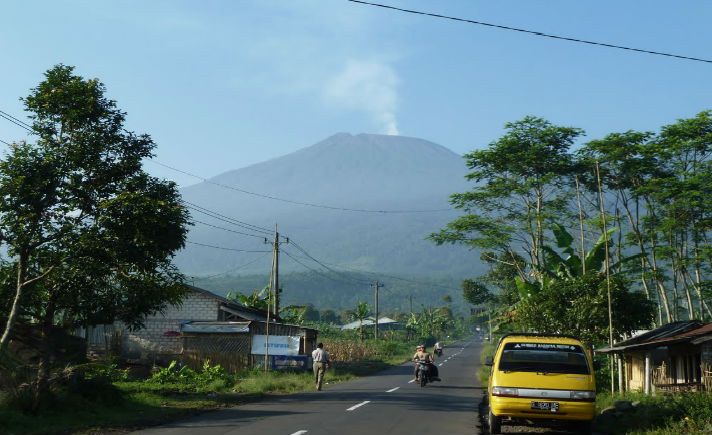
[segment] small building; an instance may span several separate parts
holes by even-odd
[[[255,336],[266,335],[267,314],[264,310],[243,306],[202,288],[187,285],[188,292],[179,305],[167,307],[163,312],[146,317],[143,328],[133,331],[120,322],[90,327],[88,331],[80,330],[76,334],[86,338],[89,352],[109,353],[133,360],[159,362],[184,359],[197,363],[210,359],[212,363],[234,368],[252,367],[258,359],[252,356],[252,341]],[[310,354],[316,343],[316,330],[293,325],[282,325],[278,316],[270,313],[270,335],[288,334],[301,339],[300,350]]]
[[[639,390],[648,394],[654,392],[712,391],[712,323],[705,324],[695,320],[673,322],[615,344],[611,347],[597,350],[595,352],[618,355],[622,374],[619,379],[619,386],[626,390]]]
[[[272,368],[307,368],[312,351],[316,348],[317,330],[296,325],[256,321],[243,322],[227,321],[206,322],[202,321],[189,321],[180,325],[182,344],[180,361],[195,367],[199,367],[208,360],[212,364],[219,364],[232,373],[248,367],[264,366],[265,362]]]

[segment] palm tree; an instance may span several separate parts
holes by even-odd
[[[363,341],[363,321],[368,319],[371,313],[367,303],[365,302],[358,302],[356,309],[351,315],[351,319],[359,321],[359,331],[360,341]]]

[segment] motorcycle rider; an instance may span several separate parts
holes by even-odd
[[[442,348],[443,348],[440,342],[436,342],[434,346],[434,352],[437,356],[441,356],[442,354]]]
[[[429,370],[431,374],[431,379],[439,381],[437,366],[433,364],[434,359],[432,355],[426,351],[425,345],[416,345],[416,352],[413,357],[413,361],[425,360],[429,366]],[[414,371],[414,380],[417,380],[418,370],[418,364],[416,364]]]

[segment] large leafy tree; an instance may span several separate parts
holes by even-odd
[[[556,126],[541,118],[529,116],[522,120],[504,125],[507,131],[504,136],[490,144],[488,149],[475,151],[465,156],[467,167],[472,171],[466,177],[477,184],[471,191],[452,195],[451,202],[455,207],[464,210],[466,214],[451,222],[442,230],[429,236],[436,244],[455,243],[494,252],[494,258],[501,258],[500,253],[508,254],[510,263],[518,265],[516,250],[522,249],[527,262],[537,269],[543,266],[544,225],[547,219],[558,216],[566,210],[565,196],[572,179],[571,175],[575,170],[574,160],[569,152],[570,148],[583,131],[577,128]],[[519,274],[522,279],[529,280],[528,272],[520,268]]]
[[[560,333],[577,335],[589,345],[602,343],[608,341],[609,331],[607,301],[609,288],[604,274],[596,273],[589,273],[569,279],[552,281],[545,291],[535,293],[524,299],[518,304],[514,319],[526,329],[546,333]],[[635,330],[649,327],[653,319],[655,305],[641,292],[629,292],[623,280],[612,276],[610,286],[614,337],[620,337]]]
[[[142,160],[151,157],[155,144],[148,135],[137,135],[124,129],[125,113],[119,110],[114,102],[105,97],[105,86],[96,79],[86,79],[74,74],[74,67],[59,65],[45,72],[45,78],[23,101],[32,121],[37,142],[12,144],[0,166],[0,239],[10,258],[2,266],[2,298],[12,301],[0,315],[5,322],[0,348],[6,349],[18,319],[30,319],[41,326],[44,338],[60,319],[66,326],[121,320],[134,327],[140,326],[145,316],[180,302],[183,292],[182,277],[171,261],[174,253],[184,246],[189,217],[174,183],[153,178],[142,170]],[[38,380],[38,392],[47,375],[52,343],[44,340]]]

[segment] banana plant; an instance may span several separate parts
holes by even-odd
[[[582,276],[584,271],[597,273],[605,271],[606,245],[612,246],[612,235],[617,228],[611,228],[601,235],[593,246],[586,254],[583,260],[577,255],[573,247],[574,239],[563,226],[558,223],[554,222],[551,228],[557,246],[565,256],[565,258],[549,245],[543,245],[544,259],[543,266],[537,270],[533,268],[530,274],[536,278],[534,282],[529,282],[519,278],[515,281],[521,298],[525,299],[530,296],[548,288],[551,283],[556,280],[568,280]],[[617,270],[620,264],[639,258],[640,253],[623,259],[619,262],[609,267],[611,271]]]

